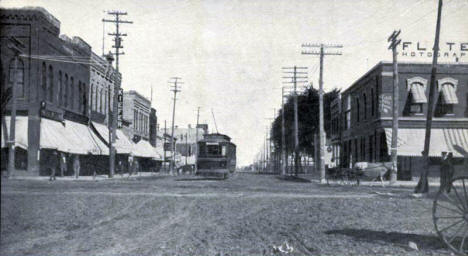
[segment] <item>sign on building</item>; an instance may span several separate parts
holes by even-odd
[[[118,128],[122,128],[123,112],[123,89],[121,88],[119,88],[118,93],[118,117],[117,122]]]

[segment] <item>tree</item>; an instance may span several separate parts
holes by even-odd
[[[318,90],[310,86],[306,91],[298,96],[298,118],[299,140],[299,151],[304,154],[309,155],[314,155],[314,134],[318,133],[319,123],[319,97]],[[285,126],[286,152],[294,152],[294,108],[293,97],[289,96],[283,108],[278,111],[284,111],[285,121]],[[324,94],[324,116],[325,122],[324,124],[326,133],[329,134],[331,127],[331,120],[330,103],[337,98],[340,92],[338,89],[334,89]],[[271,132],[275,149],[280,150],[282,146],[281,139],[282,134],[281,132],[282,118],[280,113],[274,121]]]

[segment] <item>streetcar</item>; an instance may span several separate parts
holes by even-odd
[[[198,142],[197,165],[197,175],[209,176],[211,175],[226,178],[235,171],[236,165],[236,145],[231,142],[231,138],[226,135],[218,133],[214,133],[210,134],[205,134],[203,139]]]

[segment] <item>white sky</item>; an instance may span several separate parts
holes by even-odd
[[[163,127],[165,119],[170,126],[172,106],[172,97],[168,80],[174,76],[182,77],[184,83],[176,105],[176,125],[187,127],[187,123],[196,124],[196,107],[201,106],[200,122],[208,122],[211,131],[214,127],[210,109],[214,110],[219,132],[228,134],[238,146],[238,165],[249,165],[261,148],[266,130],[276,109],[281,106],[282,66],[309,66],[309,80],[318,86],[318,58],[300,54],[302,43],[326,43],[343,44],[343,56],[329,56],[325,57],[324,82],[325,89],[346,88],[380,60],[391,60],[391,53],[387,48],[387,38],[394,29],[402,29],[401,37],[402,41],[423,42],[430,48],[433,44],[438,0],[326,0],[321,1],[293,0],[226,0],[196,1],[142,0],[136,1],[96,0],[0,0],[0,7],[42,6],[61,21],[61,33],[70,36],[79,36],[89,43],[97,54],[102,54],[102,18],[108,18],[104,11],[119,10],[129,12],[125,19],[133,21],[132,25],[123,25],[121,31],[128,34],[123,43],[125,55],[121,57],[120,70],[123,76],[123,89],[128,90],[133,89],[150,98],[150,87],[154,86],[153,105],[157,110],[159,124]],[[468,0],[444,0],[441,31],[441,42],[468,42]],[[407,57],[400,60],[430,62],[431,58],[413,58]],[[111,51],[112,39],[107,37],[105,43],[106,52]],[[106,33],[114,31],[115,27],[106,23]],[[453,58],[441,58],[440,61],[453,61]],[[467,62],[468,57],[464,56],[459,61]]]

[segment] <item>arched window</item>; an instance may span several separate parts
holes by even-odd
[[[375,101],[374,97],[375,97],[374,93],[374,89],[372,87],[371,89],[371,116],[374,116],[375,114]]]
[[[68,74],[65,73],[64,77],[63,92],[63,99],[64,107],[68,107],[68,81],[69,83],[68,78]]]
[[[104,97],[105,97],[103,89],[101,89],[100,92],[100,99],[101,97],[100,104],[100,113],[104,114]]]
[[[357,122],[361,121],[360,120],[360,105],[359,100],[360,99],[356,98],[356,106],[357,118]]]
[[[94,101],[95,97],[94,99],[95,88],[94,84],[91,84],[91,88],[89,89],[91,89],[90,100],[91,110],[94,111],[95,109],[95,99]]]
[[[86,86],[85,83],[82,83],[82,101],[83,107],[82,111],[84,112],[82,112],[85,116],[86,114],[88,109],[87,102]]]
[[[58,105],[61,106],[62,106],[63,102],[62,98],[63,90],[63,88],[62,73],[59,69],[58,78]]]
[[[54,82],[53,69],[51,65],[49,65],[48,80],[48,98],[47,96],[48,101],[52,102],[53,104],[54,100],[54,96],[53,92],[54,88]]]
[[[366,120],[367,118],[367,100],[365,92],[363,95],[363,104],[364,116],[363,120]]]
[[[82,108],[82,92],[83,94],[82,88],[82,84],[80,80],[78,82],[78,98],[77,96],[78,100],[78,110],[81,114]]]
[[[108,108],[108,91],[106,90],[104,90],[104,105],[103,110],[104,108],[104,114],[107,115],[109,113]]]
[[[71,75],[70,80],[70,93],[69,95],[70,109],[72,109],[73,111],[74,107],[74,97],[75,99],[74,94],[74,79]]]
[[[21,98],[25,97],[24,96],[24,64],[18,57],[16,64],[15,63],[15,59],[10,60],[9,70],[9,74],[8,87],[12,87],[15,82],[15,76],[16,78],[16,97]],[[16,71],[15,68],[15,64],[16,66]]]
[[[46,100],[47,94],[47,70],[45,62],[44,61],[42,65],[41,76],[41,81],[42,95],[42,99]]]

